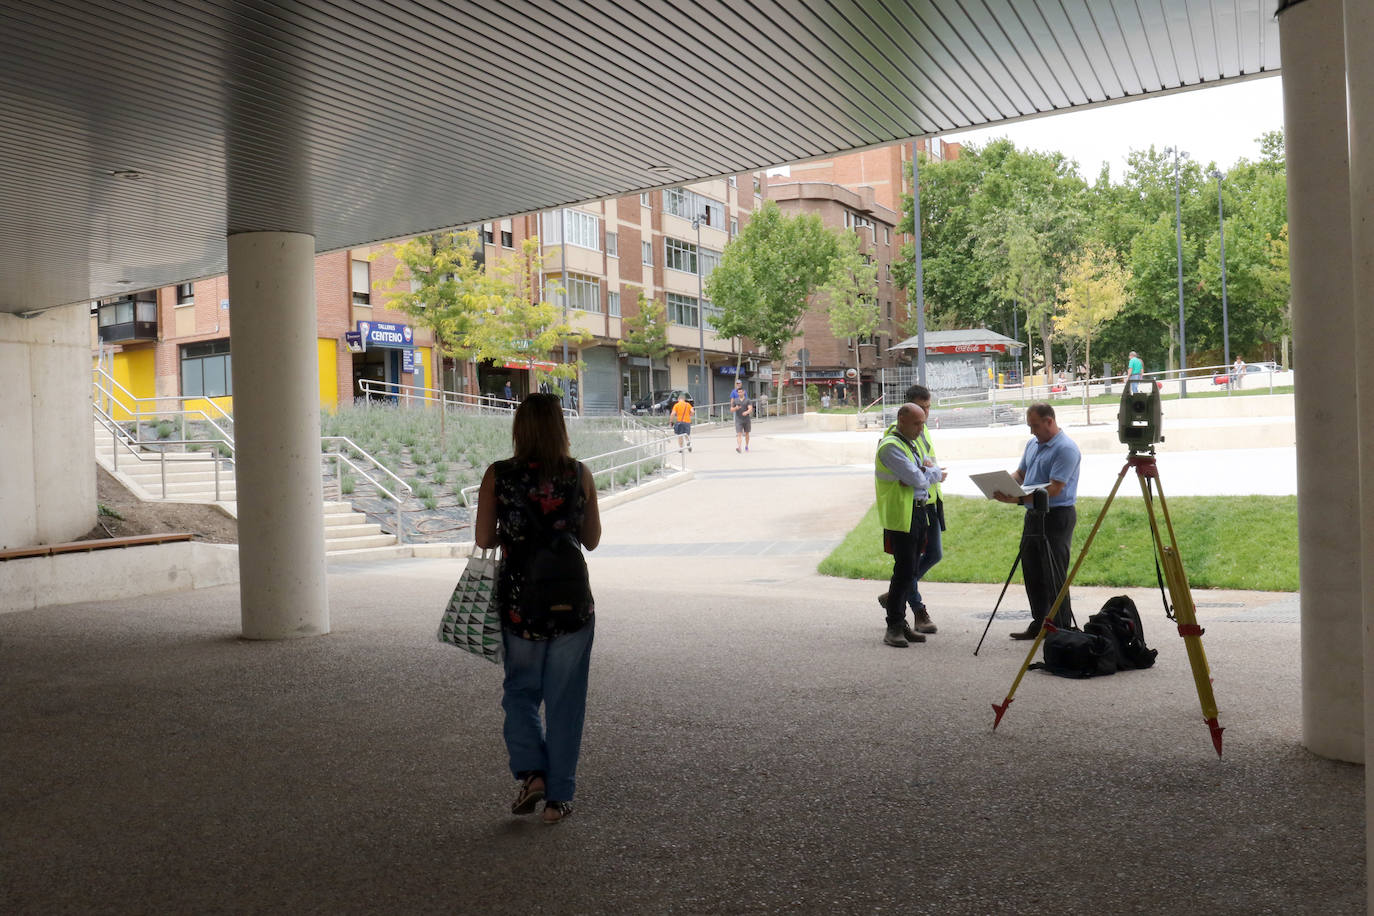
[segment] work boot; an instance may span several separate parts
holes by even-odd
[[[888,624],[883,641],[887,645],[897,647],[908,647],[908,641],[904,636],[901,627]]]
[[[889,594],[888,592],[884,592],[878,596],[878,603],[885,608]]]
[[[1041,622],[1034,619],[1025,631],[1011,633],[1010,637],[1015,640],[1033,640],[1038,636],[1041,629]]]
[[[904,622],[902,628],[904,638],[910,643],[921,643],[926,641],[925,636],[915,630]]]
[[[921,603],[913,612],[914,620],[915,624],[914,629],[917,633],[928,634],[935,634],[938,629],[929,616],[926,609],[925,605]]]

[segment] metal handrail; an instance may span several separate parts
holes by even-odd
[[[366,458],[372,465],[393,479],[398,485],[406,490],[408,494],[413,494],[413,488],[374,457],[347,436],[322,436],[320,441],[339,441],[345,443],[362,457]],[[326,452],[326,456],[338,453]]]
[[[157,401],[174,400],[184,403],[189,400],[202,400],[214,407],[224,421],[231,426],[234,419],[211,399],[203,397],[171,396],[158,396],[151,398],[141,398],[134,395],[102,368],[93,367],[92,371],[97,376],[92,382],[96,393],[103,396],[107,404],[116,405],[134,416],[135,431],[131,438],[135,443],[142,444],[141,429],[144,413],[142,403],[151,401],[155,406],[149,411],[160,419],[170,416],[181,416],[182,438],[186,438],[186,418],[197,416],[219,434],[220,439],[198,440],[211,442],[222,441],[232,449],[234,445],[232,435],[224,429],[209,415],[199,408],[160,409],[156,407]],[[116,396],[113,388],[117,388],[133,402],[133,407]],[[100,385],[101,378],[107,381],[114,387],[108,390]],[[99,403],[99,398],[93,397],[93,403]],[[113,421],[111,408],[107,413]]]
[[[158,461],[160,470],[161,499],[168,500],[167,487],[167,463],[170,453],[165,451],[156,452],[156,460],[148,453],[139,450],[127,441],[121,441],[117,433],[112,435],[112,462],[114,469],[118,471],[119,448],[121,444],[138,462]],[[222,501],[221,489],[220,468],[221,462],[234,463],[234,458],[220,455],[218,449],[212,449],[209,455],[202,456],[194,452],[178,453],[175,458],[175,463],[183,463],[208,460],[213,461],[215,502]],[[118,428],[118,424],[97,406],[96,410],[102,423],[107,428]],[[166,444],[206,444],[206,440],[159,440]]]
[[[404,393],[407,399],[439,404],[444,407],[470,408],[480,411],[492,411],[511,414],[519,405],[520,401],[491,395],[478,395],[422,386],[406,385],[396,382],[383,382],[372,379],[359,379],[359,388],[366,396],[399,397]],[[571,408],[563,407],[565,417],[575,418],[580,416],[579,412]]]
[[[397,542],[402,544],[406,543],[405,532],[403,522],[403,507],[400,499],[380,482],[358,466],[347,456],[340,452],[322,453],[322,459],[325,463],[332,458],[335,462],[335,475],[340,482],[340,499],[344,497],[342,490],[342,471],[339,467],[340,463],[346,464],[374,486],[377,490],[385,495],[392,501],[396,511],[396,534]],[[410,491],[410,486],[401,481],[403,486]],[[384,467],[377,465],[382,470],[391,473]]]
[[[685,447],[673,443],[674,436],[670,434],[645,442],[580,459],[591,471],[593,479],[610,473],[609,491],[613,494],[616,488],[614,472],[634,466],[636,474],[636,486],[641,482],[643,465],[648,462],[659,460],[668,465],[670,455],[676,451],[679,461],[679,469],[685,468]],[[480,484],[463,487],[459,492],[467,509],[476,509]],[[597,469],[592,464],[626,452],[647,452],[647,454]],[[657,432],[653,427],[648,427],[644,432]]]

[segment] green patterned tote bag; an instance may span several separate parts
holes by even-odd
[[[496,603],[496,590],[500,567],[497,551],[474,548],[443,613],[438,633],[439,639],[495,663],[501,663],[504,654],[500,619]]]

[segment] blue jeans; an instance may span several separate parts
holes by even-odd
[[[942,559],[941,533],[935,507],[931,505],[929,513],[925,548],[917,563],[915,580],[912,585],[908,600],[913,612],[924,605],[919,590],[919,583],[929,570]]]
[[[505,651],[502,707],[505,711],[504,734],[512,775],[533,771],[545,773],[546,797],[551,801],[572,801],[585,714],[590,658],[595,623],[594,619],[578,631],[548,640],[527,640],[507,632],[503,633]],[[541,702],[545,710],[541,721]]]

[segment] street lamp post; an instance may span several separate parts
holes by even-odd
[[[692,219],[693,228],[696,232],[696,253],[695,257],[698,286],[699,363],[699,374],[698,378],[699,390],[698,395],[703,398],[703,404],[708,406],[711,402],[709,390],[706,384],[706,366],[704,356],[704,309],[702,263],[701,226],[701,216]]]
[[[1213,170],[1211,174],[1217,180],[1220,245],[1221,288],[1224,346],[1224,370],[1230,378],[1229,322],[1227,296],[1227,283],[1224,228],[1224,212],[1222,194],[1222,181],[1225,177],[1223,173],[1218,170]],[[1232,387],[1228,384],[1228,393]]]
[[[1174,147],[1165,148],[1165,155],[1173,155],[1174,161],[1176,220],[1177,264],[1179,313],[1180,375],[1180,396],[1187,398],[1186,377],[1187,368],[1183,284],[1183,264],[1181,223],[1180,174],[1180,160],[1189,158],[1189,153]]]
[[[913,282],[915,287],[917,326],[917,382],[922,385],[926,385],[925,316],[923,290],[923,280],[921,214],[919,187],[919,171],[917,141],[913,141],[911,145],[913,210],[913,235],[914,275]]]

